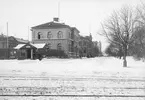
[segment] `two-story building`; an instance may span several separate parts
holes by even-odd
[[[57,50],[55,49],[59,50],[63,50],[65,53],[66,54],[70,57],[71,56],[78,56],[79,54],[79,37],[80,39],[79,31],[78,29],[74,27],[70,27],[70,26],[63,23],[60,23],[58,18],[54,18],[54,20],[50,22],[35,26],[31,28],[32,34],[32,43],[35,44],[44,43],[46,44],[48,49]]]

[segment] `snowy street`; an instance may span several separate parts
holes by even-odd
[[[36,60],[0,60],[0,100],[57,100],[85,100],[139,100],[145,100],[145,63],[140,61],[136,61],[131,57],[127,57],[128,63],[128,67],[123,69],[122,64],[122,60],[116,58],[108,57],[100,57],[96,58],[68,59],[56,59],[58,58],[50,59],[43,59],[42,61]]]

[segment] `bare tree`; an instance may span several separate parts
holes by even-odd
[[[102,30],[101,34],[105,36],[108,40],[109,42],[122,47],[124,55],[123,58],[123,67],[127,67],[127,62],[126,58],[128,50],[128,47],[132,41],[134,28],[135,27],[136,17],[133,11],[130,7],[126,6],[124,6],[121,10],[117,11],[114,11],[110,18],[105,22],[102,25]]]
[[[137,27],[133,35],[133,40],[134,40],[133,44],[130,48],[132,49],[131,53],[133,53],[131,54],[135,56],[134,57],[138,58],[136,59],[145,58],[145,28],[143,27]]]
[[[143,2],[141,2],[141,4],[137,6],[136,11],[138,19],[137,20],[139,24],[137,25],[141,26],[145,26],[145,3]]]
[[[136,20],[136,26],[134,30],[135,30],[133,35],[133,39],[131,39],[135,41],[131,43],[133,43],[133,45],[131,47],[133,55],[134,55],[139,58],[143,58],[145,55],[144,56],[145,48],[145,3],[143,2],[141,2],[141,4],[137,6],[136,11],[136,17],[135,22]],[[139,48],[141,49],[138,49]]]

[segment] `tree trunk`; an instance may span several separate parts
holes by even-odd
[[[124,48],[124,52],[123,63],[123,67],[127,67],[127,62],[126,58],[127,54],[127,45],[125,43]]]

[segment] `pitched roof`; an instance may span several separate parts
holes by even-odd
[[[42,24],[32,27],[32,29],[40,29],[53,28],[72,28],[68,25],[66,25],[63,23],[56,22],[52,21],[53,22],[50,22]]]
[[[40,48],[44,48],[45,44],[46,43],[43,43],[39,44],[30,44],[39,49]]]
[[[4,37],[2,38],[7,37],[6,35],[2,34],[0,34],[0,37]]]
[[[23,47],[25,44],[18,44],[15,48],[15,49],[19,49]]]
[[[29,48],[36,48],[34,49],[38,48],[33,45],[29,43],[26,44],[19,44],[13,49],[20,49],[24,48],[22,49]]]
[[[28,43],[30,41],[22,39],[13,37],[19,42],[24,43]]]
[[[17,38],[13,36],[8,36],[8,40],[14,40],[21,43],[28,43],[30,41],[26,40],[25,40],[21,38]],[[7,37],[7,36],[2,34],[0,35],[0,39],[5,39],[6,41]]]
[[[71,27],[72,30],[77,30],[79,34],[81,32],[75,27]]]

